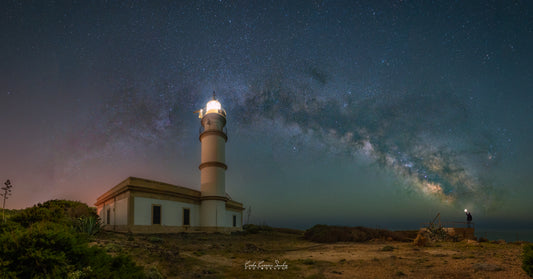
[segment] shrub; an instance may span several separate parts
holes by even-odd
[[[147,274],[147,279],[160,279],[164,278],[162,274],[161,274],[157,268],[158,267],[152,266],[154,267],[151,267]]]
[[[533,244],[527,244],[523,247],[522,260],[522,267],[525,272],[531,277],[533,277]]]
[[[299,235],[303,235],[304,231],[296,229],[284,228],[272,228],[273,231],[281,233],[292,234]]]
[[[163,239],[159,237],[155,236],[152,236],[148,238],[148,241],[154,243],[162,243],[163,241]]]
[[[137,266],[128,256],[120,255],[113,257],[109,255],[102,249],[95,246],[89,247],[87,237],[79,233],[73,223],[78,218],[93,218],[92,209],[85,205],[77,202],[63,201],[50,201],[24,210],[18,213],[5,224],[0,225],[0,274],[0,278],[145,278],[142,267]]]
[[[102,225],[100,221],[100,218],[96,216],[81,216],[83,217],[79,217],[76,221],[75,226],[78,232],[86,233],[90,236],[97,234],[101,229]]]
[[[48,209],[43,207],[39,204],[39,205],[29,208],[17,213],[11,217],[11,221],[15,222],[26,228],[30,226],[35,223],[43,221],[48,221],[56,223],[60,222],[61,217],[64,215],[58,211]]]
[[[43,221],[47,221],[55,223],[62,223],[70,225],[74,225],[79,217],[91,217],[98,218],[95,209],[89,207],[85,204],[80,202],[63,200],[52,200],[41,204],[40,203],[34,206],[15,213],[11,218],[12,221],[16,222],[25,227],[28,227],[35,223]]]
[[[254,234],[258,233],[262,231],[265,232],[269,232],[273,231],[272,227],[264,225],[245,224],[243,227],[243,229],[245,233]]]
[[[7,231],[0,235],[1,251],[0,260],[3,264],[2,269],[20,278],[61,278],[74,277],[81,275],[86,278],[143,278],[144,274],[141,267],[137,267],[129,258],[123,255],[112,257],[96,246],[89,247],[85,239],[78,236],[72,228],[63,224],[47,222],[40,222],[27,229],[19,227],[12,231]]]
[[[76,239],[72,237],[68,228],[54,223],[44,222],[35,225],[28,229],[21,228],[17,228],[13,231],[5,232],[0,236],[0,243],[2,243],[2,260],[8,261],[12,261],[6,266],[8,270],[17,274],[17,277],[30,278],[40,277],[42,275],[47,275],[53,277],[65,277],[67,272],[74,268],[69,265],[67,255],[64,250],[72,250],[72,247],[76,245]]]
[[[304,236],[305,239],[316,242],[328,243],[339,242],[364,242],[373,239],[391,239],[398,240],[398,238],[390,231],[382,229],[374,229],[362,227],[355,227],[319,225],[316,225],[305,231]]]

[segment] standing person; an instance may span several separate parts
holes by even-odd
[[[470,212],[466,212],[467,220],[467,226],[469,229],[471,224],[472,218],[472,214],[471,216]]]

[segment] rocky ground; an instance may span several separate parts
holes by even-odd
[[[522,243],[461,241],[433,243],[426,247],[419,247],[410,242],[398,242],[379,240],[362,243],[344,243],[322,244],[305,241],[300,234],[273,231],[242,235],[206,234],[140,235],[109,233],[100,234],[93,244],[103,247],[110,253],[125,253],[131,255],[138,264],[145,266],[153,278],[264,278],[499,278],[529,278],[521,268]]]

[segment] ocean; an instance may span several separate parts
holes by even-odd
[[[477,238],[483,237],[489,240],[504,240],[508,242],[523,241],[533,242],[533,229],[493,229],[475,228],[475,234]]]

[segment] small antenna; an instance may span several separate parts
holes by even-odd
[[[215,95],[215,91],[213,91],[213,98],[212,96],[213,100],[216,100]]]

